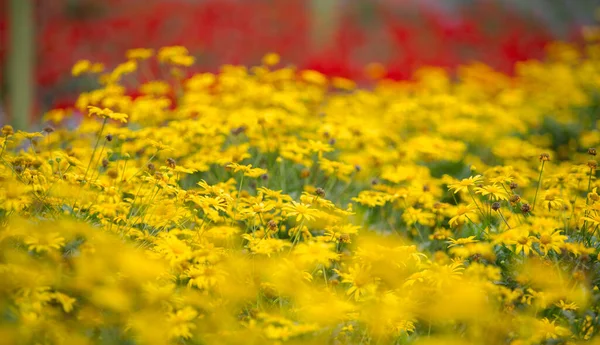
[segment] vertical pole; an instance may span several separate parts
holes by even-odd
[[[311,42],[314,49],[319,50],[328,45],[333,39],[338,26],[340,6],[340,0],[309,0],[310,12],[310,20],[311,26],[310,28]]]
[[[34,0],[8,0],[9,39],[8,62],[7,78],[9,95],[8,98],[9,114],[11,119],[11,123],[15,129],[26,130],[29,125],[29,119],[32,113],[34,97],[33,69],[34,57],[34,8],[33,4]]]

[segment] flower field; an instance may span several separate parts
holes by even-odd
[[[124,62],[111,70],[86,59],[73,66],[73,76],[95,75],[102,87],[80,94],[73,109],[53,109],[43,117],[47,124],[41,132],[21,132],[4,125],[0,145],[0,343],[30,344],[574,344],[594,339],[599,324],[600,272],[599,252],[600,198],[596,177],[600,91],[600,33],[592,28],[585,32],[589,42],[584,48],[558,42],[549,46],[545,60],[517,63],[513,77],[479,64],[465,65],[452,74],[441,68],[421,68],[410,81],[381,80],[382,70],[370,69],[375,87],[360,88],[351,80],[283,66],[277,54],[267,54],[256,67],[224,65],[218,73],[185,74],[195,60],[183,46],[129,50]],[[156,74],[146,67],[155,60],[162,66]]]

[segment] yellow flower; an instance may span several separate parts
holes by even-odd
[[[363,205],[366,205],[370,207],[381,206],[385,205],[388,202],[389,198],[387,194],[381,192],[373,191],[366,190],[359,193],[357,197],[353,197],[352,200],[357,202]]]
[[[290,242],[286,240],[271,238],[266,238],[262,239],[260,238],[256,238],[249,234],[246,234],[241,236],[248,241],[248,247],[253,253],[266,255],[269,256],[275,253],[278,253],[291,246]]]
[[[342,283],[347,283],[351,285],[346,292],[346,294],[353,297],[357,301],[368,294],[374,292],[377,286],[378,279],[371,275],[369,266],[355,264],[351,267],[349,267],[347,272],[342,272],[336,269],[334,270],[342,279]]]
[[[49,111],[44,115],[43,119],[46,121],[50,121],[55,123],[59,123],[61,122],[67,117],[71,115],[71,111],[64,109],[54,109]]]
[[[521,230],[517,235],[516,239],[514,240],[515,244],[515,253],[520,254],[522,251],[527,257],[532,250],[532,247],[534,243],[538,242],[536,237],[529,235],[529,231],[525,230]]]
[[[354,166],[340,162],[335,161],[324,158],[319,158],[319,165],[322,171],[328,176],[334,176],[339,179],[343,181],[348,181],[350,176],[356,169]],[[320,150],[327,150],[326,146],[317,147],[315,146],[311,148],[314,150],[319,150],[319,156],[321,156],[323,152],[328,152]]]
[[[267,53],[262,59],[262,63],[266,66],[273,66],[278,64],[280,60],[280,58],[278,54],[274,53]]]
[[[2,128],[1,133],[2,131],[2,135],[6,137],[14,134],[14,130],[12,126],[10,125],[4,125]]]
[[[334,77],[333,76],[332,81],[333,86],[339,89],[344,90],[350,91],[356,89],[357,85],[355,84],[357,83],[352,80],[348,79],[339,77]]]
[[[77,62],[76,62],[74,66],[72,67],[71,74],[76,77],[90,70],[92,66],[92,63],[88,60],[81,60]]]
[[[108,118],[119,121],[122,123],[127,123],[127,121],[128,115],[127,115],[123,113],[117,113],[107,108],[101,109],[97,107],[93,106],[88,106],[88,114],[91,115],[95,115],[101,118]]]
[[[53,299],[55,300],[62,305],[63,309],[65,313],[69,313],[73,310],[73,306],[76,301],[76,299],[68,296],[68,295],[58,292],[52,294]]]
[[[467,205],[459,205],[457,211],[456,210],[456,215],[449,220],[449,225],[452,227],[456,227],[463,224],[471,217],[468,216],[476,216],[475,211],[477,208],[474,204],[471,204]]]
[[[114,70],[107,75],[107,80],[104,82],[109,85],[116,82],[124,75],[132,73],[136,71],[138,67],[136,60],[130,60],[120,64],[116,66]]]
[[[475,236],[470,236],[466,238],[461,238],[457,239],[449,238],[448,244],[449,243],[451,244],[447,247],[450,248],[459,245],[463,245],[467,244],[474,243],[478,242],[478,240],[475,240]]]
[[[296,222],[309,221],[313,221],[317,216],[319,212],[318,210],[311,208],[311,206],[307,204],[295,202],[296,201],[290,201],[292,202],[283,206],[283,211],[286,212],[287,217],[295,217]]]
[[[555,303],[556,306],[563,310],[570,311],[574,311],[578,309],[580,309],[579,308],[576,303],[572,302],[571,303],[567,303],[563,300],[561,299],[559,302]]]
[[[194,63],[194,58],[188,55],[189,53],[186,47],[180,46],[171,46],[169,47],[164,47],[159,50],[157,58],[160,62],[165,63],[169,63],[177,65],[189,66]]]
[[[139,87],[140,92],[144,94],[151,95],[165,95],[169,93],[171,89],[171,86],[167,83],[163,81],[151,81],[143,84]]]
[[[244,176],[245,176],[253,178],[257,178],[266,174],[267,174],[268,171],[266,169],[256,168],[251,168],[244,172]]]
[[[236,172],[240,172],[240,171],[244,173],[249,172],[252,167],[252,165],[242,165],[235,163],[231,163],[226,165],[226,168],[231,169],[232,169],[234,173]]]
[[[27,237],[24,241],[25,244],[28,245],[28,250],[33,251],[40,253],[53,250],[51,249],[59,249],[65,245],[65,238],[55,231],[50,233],[41,233]]]
[[[551,321],[546,318],[542,319],[537,321],[537,326],[535,332],[540,338],[544,340],[549,339],[557,339],[560,337],[568,336],[572,333],[566,328],[555,324],[556,321]]]
[[[405,222],[408,227],[416,223],[427,226],[432,226],[435,222],[435,215],[432,213],[424,211],[421,209],[416,209],[412,207],[408,207],[410,208],[405,209],[403,215],[402,213],[402,218]]]
[[[188,339],[192,337],[191,330],[195,329],[196,325],[192,321],[199,315],[191,306],[187,306],[182,309],[169,313],[168,317],[168,321],[169,333],[172,338],[179,338]]]
[[[194,169],[190,169],[180,166],[176,166],[175,169],[172,169],[176,172],[178,172],[186,174],[192,174],[196,172],[198,170]]]
[[[454,195],[455,194],[461,191],[466,190],[470,187],[475,186],[482,182],[484,178],[480,175],[476,175],[462,180],[460,182],[449,185],[449,190],[454,191]]]
[[[561,252],[561,247],[563,246],[564,242],[567,238],[567,236],[561,235],[561,232],[557,230],[548,230],[540,233],[539,241],[540,249],[544,255],[547,255],[550,250],[553,250],[559,253]]]
[[[491,200],[497,201],[498,200],[508,200],[508,195],[504,189],[500,186],[496,184],[491,184],[493,185],[488,185],[481,187],[477,187],[475,188],[475,192],[482,195],[482,196],[486,196]]]
[[[333,148],[328,144],[324,143],[320,141],[309,140],[308,143],[307,147],[311,152],[315,152],[318,153],[319,157],[324,153],[333,151]]]
[[[560,192],[556,190],[548,190],[545,194],[544,199],[542,202],[545,208],[549,210],[555,209],[559,210],[563,208],[564,202],[564,200],[559,197]]]
[[[149,140],[149,144],[153,147],[160,151],[174,151],[174,149],[170,146],[163,143],[161,141]]]
[[[151,57],[154,53],[155,52],[151,49],[138,48],[136,49],[131,49],[126,52],[126,56],[128,60],[145,60]]]
[[[166,259],[171,261],[173,263],[188,259],[192,254],[190,247],[183,241],[174,236],[166,236],[158,241],[157,239],[155,250],[163,255]]]
[[[103,70],[104,72],[104,65],[101,63],[93,63],[89,70],[90,72],[95,73],[101,73]]]
[[[195,60],[195,58],[191,56],[187,55],[176,55],[171,57],[170,57],[169,61],[171,64],[184,66],[188,67],[194,64]]]
[[[550,155],[547,153],[543,153],[541,154],[540,154],[539,158],[540,162],[550,161]]]
[[[316,71],[312,70],[305,70],[300,73],[302,74],[301,75],[302,79],[310,83],[313,83],[319,85],[323,85],[327,84],[327,77],[322,74]]]
[[[36,138],[42,138],[43,136],[44,135],[40,132],[28,132],[20,131],[20,130],[15,134],[17,137],[21,137],[25,139],[32,140]]]
[[[335,252],[335,247],[328,243],[313,241],[309,241],[307,242],[301,243],[294,247],[293,253],[298,261],[303,264],[308,264],[313,265],[318,264],[328,268],[333,261],[337,261],[341,255]]]
[[[274,209],[275,207],[276,206],[272,203],[268,203],[266,204],[262,202],[252,205],[251,209],[253,213],[258,214],[266,213]]]

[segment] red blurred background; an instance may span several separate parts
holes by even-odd
[[[85,58],[111,66],[123,60],[124,53],[128,48],[145,47],[156,48],[168,45],[186,45],[197,59],[194,69],[214,71],[223,63],[255,65],[266,52],[274,51],[280,54],[284,63],[318,70],[328,74],[362,80],[364,67],[368,62],[379,62],[387,67],[387,78],[406,79],[418,66],[433,65],[451,68],[476,59],[508,73],[516,61],[542,57],[545,44],[553,40],[577,40],[580,27],[593,22],[593,9],[600,3],[596,0],[281,0],[39,0],[35,4],[35,71],[36,97],[39,101],[38,109],[70,101],[81,85],[70,76],[70,68],[77,60]],[[4,9],[0,18],[0,65],[5,66],[8,47],[8,13]],[[10,0],[0,0],[0,8],[6,9]]]

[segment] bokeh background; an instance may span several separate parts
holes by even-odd
[[[93,87],[92,81],[72,78],[69,72],[75,61],[85,58],[112,66],[123,60],[126,49],[141,47],[157,48],[168,45],[186,45],[197,60],[194,70],[215,72],[221,64],[257,64],[266,52],[278,52],[282,57],[282,62],[360,81],[365,80],[364,65],[376,61],[386,66],[386,77],[396,79],[409,78],[414,70],[423,65],[443,66],[450,69],[462,63],[481,61],[509,74],[516,61],[542,57],[545,44],[554,40],[579,41],[581,26],[594,23],[594,11],[600,4],[600,0],[0,0],[0,100],[5,113],[10,107],[10,94],[23,93],[22,99],[31,99],[31,112],[40,113],[52,107],[68,105],[82,88]],[[14,57],[11,64],[11,49],[22,49],[30,44],[32,56]]]

